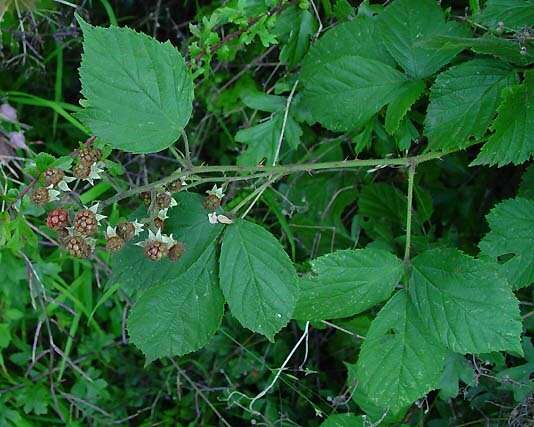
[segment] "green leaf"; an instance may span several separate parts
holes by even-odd
[[[23,406],[23,409],[26,414],[34,413],[36,415],[43,415],[47,413],[47,407],[51,404],[49,390],[42,385],[38,384],[31,385],[27,385],[17,396],[18,403]]]
[[[85,108],[76,115],[104,142],[114,148],[136,153],[147,153],[163,150],[174,143],[189,120],[192,110],[193,88],[192,78],[180,53],[170,42],[161,43],[150,37],[127,28],[112,27],[108,28],[94,27],[77,17],[84,34],[84,52],[79,72],[82,85],[82,93],[85,98],[81,103]]]
[[[467,361],[464,356],[451,352],[448,356],[445,363],[445,368],[439,386],[440,390],[439,397],[443,400],[454,398],[459,394],[459,382],[462,381],[468,385],[475,385],[475,373],[471,365]]]
[[[395,62],[388,53],[381,41],[380,34],[377,29],[376,20],[370,17],[364,16],[358,16],[354,20],[337,25],[328,31],[312,46],[302,62],[301,79],[304,82],[311,78],[322,68],[338,59],[348,56],[357,56],[382,62],[388,65],[394,66]]]
[[[319,427],[364,427],[365,425],[363,416],[358,416],[354,414],[349,413],[340,414],[330,415]]]
[[[314,68],[316,72],[303,80],[304,86],[303,101],[310,111],[314,121],[321,123],[326,128],[336,131],[345,131],[358,128],[363,125],[384,106],[397,97],[407,79],[404,75],[392,67],[382,62],[360,56],[344,56]]]
[[[425,132],[429,139],[430,146],[434,149],[454,149],[465,146],[470,136],[479,139],[484,135],[494,115],[500,99],[501,91],[516,80],[515,74],[511,68],[505,64],[497,61],[485,59],[475,59],[449,69],[438,76],[431,89],[430,103],[425,121]]]
[[[409,281],[410,296],[421,318],[439,341],[453,351],[459,353],[482,353],[496,351],[516,351],[521,354],[520,338],[522,327],[519,313],[518,302],[506,280],[499,275],[494,265],[487,262],[474,259],[455,249],[441,248],[427,251],[413,259],[412,274]]]
[[[317,25],[313,16],[308,10],[303,10],[296,6],[291,6],[284,11],[279,17],[274,31],[282,42],[282,47],[280,51],[280,61],[293,67],[303,58],[307,51],[310,43],[310,39],[316,30]]]
[[[499,265],[501,273],[506,277],[513,288],[517,289],[528,286],[534,282],[534,200],[519,198],[507,200],[496,205],[486,217],[490,230],[484,237],[479,244],[482,256],[498,262],[500,258],[505,258]]]
[[[243,220],[239,220],[225,231],[222,243],[220,261],[220,285],[232,313],[243,326],[260,333],[272,340],[275,334],[288,323],[294,311],[297,293],[297,278],[294,266],[276,238],[261,226]]]
[[[182,192],[175,195],[179,205],[171,211],[171,216],[167,221],[168,231],[185,244],[186,250],[181,259],[176,262],[165,260],[153,262],[144,257],[142,248],[129,245],[113,260],[114,274],[109,283],[120,282],[130,292],[137,290],[142,291],[130,314],[128,321],[128,329],[131,341],[146,354],[147,362],[166,356],[180,355],[194,351],[205,345],[218,328],[224,311],[224,301],[223,296],[217,284],[216,269],[216,248],[215,241],[222,230],[222,226],[209,224],[206,211],[202,206],[201,198],[197,194]]]
[[[254,91],[250,91],[243,94],[241,98],[243,102],[247,107],[258,110],[268,112],[280,112],[285,110],[286,104],[286,98],[280,96],[270,95],[260,92]]]
[[[524,27],[532,26],[534,19],[534,1],[530,0],[488,0],[485,7],[478,19],[481,24],[487,26],[493,30],[497,29],[499,22],[503,22],[505,29],[518,30]]]
[[[396,98],[389,104],[386,110],[385,121],[385,128],[388,133],[393,134],[399,127],[402,120],[411,107],[419,98],[423,94],[425,87],[424,81],[419,80],[407,82],[400,91]]]
[[[534,164],[531,164],[523,173],[520,185],[518,189],[517,196],[526,198],[530,199],[534,199]]]
[[[521,46],[517,40],[512,40],[496,37],[491,34],[486,34],[481,37],[473,38],[449,36],[437,36],[428,41],[427,45],[430,47],[441,48],[451,48],[454,46],[464,49],[470,49],[476,53],[491,55],[512,63],[520,65],[528,65],[534,62],[534,55],[532,51],[533,44],[526,41],[527,52],[521,50]]]
[[[402,262],[395,256],[390,253],[380,249],[366,248],[366,249],[338,251],[331,254],[325,255],[312,261],[312,268],[314,276],[304,278],[299,281],[299,296],[294,316],[296,319],[314,321],[347,317],[366,310],[389,297],[402,276],[403,270]]]
[[[501,166],[511,163],[515,165],[525,162],[534,156],[534,72],[530,71],[526,73],[524,84],[514,86],[507,91],[498,110],[498,115],[492,126],[494,132],[483,147],[475,160],[470,165],[496,165]]]
[[[410,77],[418,79],[430,76],[450,61],[460,52],[462,48],[452,47],[447,47],[440,49],[433,49],[424,45],[425,41],[437,35],[466,35],[466,31],[459,25],[453,22],[446,22],[443,11],[434,0],[396,0],[389,5],[379,17],[380,29],[380,35],[383,39],[384,44],[389,52]]]
[[[442,373],[446,351],[441,345],[437,343],[418,317],[415,309],[404,291],[399,291],[393,297],[382,309],[373,321],[362,346],[356,368],[356,377],[362,389],[369,398],[379,406],[395,412],[412,403],[437,387]]]
[[[238,165],[247,166],[254,166],[263,161],[270,165],[274,160],[279,142],[284,120],[284,112],[274,113],[269,120],[249,128],[238,131],[235,136],[235,140],[248,145],[246,151],[239,156],[237,161]],[[294,119],[291,114],[288,114],[282,143],[280,151],[280,157],[285,152],[295,149],[298,147],[302,133],[301,127]]]

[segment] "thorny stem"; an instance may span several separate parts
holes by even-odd
[[[359,159],[313,163],[293,164],[268,166],[270,165],[246,166],[227,165],[213,166],[195,166],[185,172],[179,169],[162,179],[149,184],[134,188],[120,193],[104,201],[99,205],[103,208],[126,198],[131,197],[146,191],[150,191],[154,188],[161,187],[183,177],[209,173],[231,173],[248,175],[252,175],[260,173],[275,174],[282,176],[302,172],[306,172],[380,166],[409,166],[440,158],[451,152],[433,152],[410,157],[400,158],[364,159]],[[225,178],[228,181],[235,180],[235,176]]]
[[[407,204],[406,227],[406,239],[405,245],[404,260],[405,264],[408,264],[410,259],[411,233],[412,223],[412,207],[413,201],[414,179],[416,166],[417,162],[413,161],[409,164],[408,175],[408,183]]]

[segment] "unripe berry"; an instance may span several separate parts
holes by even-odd
[[[50,168],[45,171],[44,175],[45,181],[46,186],[54,186],[58,184],[64,177],[65,175],[63,170],[56,168]]]
[[[42,206],[49,202],[49,193],[47,188],[41,187],[36,189],[32,192],[32,193],[30,197],[31,202],[36,205],[38,206]]]
[[[65,239],[65,247],[69,254],[76,257],[81,258],[86,258],[90,256],[92,252],[91,246],[89,244],[82,236],[70,236]]]
[[[173,261],[176,261],[181,258],[185,251],[185,247],[184,243],[180,242],[177,242],[169,248],[168,254],[168,258]]]
[[[51,229],[55,230],[59,230],[63,229],[68,225],[69,221],[69,216],[67,210],[61,208],[57,208],[49,212],[47,218],[47,226]]]
[[[219,198],[215,195],[209,194],[211,195],[206,196],[203,203],[204,207],[209,211],[214,211],[218,209],[220,207],[221,203],[221,199]]]
[[[172,198],[170,194],[165,192],[157,194],[156,199],[156,206],[159,210],[168,208],[171,204]]]
[[[155,217],[153,221],[153,222],[156,227],[156,228],[163,229],[164,225],[164,219],[157,217]]]
[[[100,160],[102,154],[100,150],[95,148],[89,147],[82,147],[77,152],[80,163],[90,166],[94,163]]]
[[[144,204],[144,205],[148,207],[151,203],[151,193],[149,192],[142,192],[141,194],[140,192],[140,197]]]
[[[87,209],[85,209],[78,212],[75,217],[74,222],[74,228],[81,234],[85,236],[90,236],[95,234],[98,230],[98,222],[95,213]]]
[[[162,259],[168,253],[168,248],[166,244],[160,241],[156,240],[151,240],[145,244],[144,249],[145,256],[151,260],[156,261]]]
[[[181,191],[182,187],[182,183],[181,180],[177,180],[167,184],[166,188],[167,190],[168,191],[172,193],[173,192],[177,192]]]
[[[116,230],[117,235],[126,241],[130,240],[134,237],[135,233],[135,225],[130,222],[122,222],[117,225]]]
[[[79,162],[81,163],[76,164],[74,167],[72,172],[75,177],[79,179],[84,179],[88,178],[91,172],[91,165],[89,165]]]
[[[106,249],[110,252],[116,252],[120,250],[124,246],[125,240],[118,236],[112,236],[107,239],[106,245]]]

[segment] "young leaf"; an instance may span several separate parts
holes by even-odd
[[[223,238],[220,259],[220,285],[232,313],[243,326],[260,333],[272,340],[275,334],[288,323],[294,311],[297,293],[297,278],[294,266],[276,238],[261,226],[244,220],[240,220],[228,227]]]
[[[280,51],[280,61],[292,67],[296,65],[303,57],[306,53],[309,46],[310,38],[316,30],[317,25],[313,16],[308,10],[303,10],[296,6],[291,6],[284,11],[279,17],[275,26],[274,30],[277,36],[282,43],[282,47]]]
[[[445,21],[444,13],[434,0],[396,0],[387,7],[383,13],[379,15],[380,35],[383,39],[384,44],[390,53],[409,76],[415,79],[419,79],[430,76],[450,61],[460,52],[462,48],[448,47],[441,49],[434,49],[424,46],[425,41],[437,35],[466,35],[466,31],[456,23]]]
[[[364,124],[385,105],[390,102],[398,96],[407,79],[404,75],[392,67],[382,62],[360,56],[344,56],[320,66],[316,66],[315,73],[304,79],[303,103],[308,107],[314,120],[331,130],[338,131],[345,131],[358,128]]]
[[[514,86],[507,91],[498,111],[498,115],[492,126],[494,133],[483,147],[472,165],[496,165],[501,166],[511,163],[515,165],[525,162],[534,156],[534,72],[528,70],[523,84]]]
[[[421,318],[439,341],[453,351],[459,353],[480,353],[496,351],[515,351],[522,353],[520,339],[522,327],[519,313],[518,302],[506,280],[499,275],[494,265],[470,257],[455,249],[441,248],[427,251],[416,257],[413,261],[412,273],[409,283],[410,296]]]
[[[237,163],[244,166],[254,166],[262,162],[264,162],[270,165],[274,160],[280,139],[281,132],[283,127],[284,112],[274,114],[269,120],[249,128],[238,131],[235,137],[236,141],[241,142],[248,145],[246,151],[239,156]],[[280,154],[297,148],[300,142],[300,138],[302,134],[302,130],[300,126],[294,119],[290,113],[287,118]]]
[[[247,107],[258,110],[268,112],[284,112],[286,105],[286,98],[281,96],[269,95],[262,92],[256,91],[250,91],[241,96],[243,102]]]
[[[161,43],[150,37],[127,28],[109,27],[111,28],[94,27],[77,17],[84,34],[84,52],[79,72],[82,85],[82,93],[85,99],[81,102],[85,109],[76,114],[91,130],[95,135],[114,148],[136,153],[158,152],[174,143],[189,120],[192,110],[193,88],[192,78],[180,53],[169,42]]]
[[[517,289],[528,286],[534,282],[534,201],[524,198],[508,199],[495,206],[486,217],[490,230],[479,244],[481,256],[489,258],[497,262],[501,256],[506,258],[499,266],[501,273],[506,277],[513,288]]]
[[[400,91],[396,98],[389,104],[386,110],[385,121],[385,128],[388,133],[393,134],[397,131],[402,120],[411,107],[419,98],[423,94],[425,87],[424,82],[419,80],[407,82]]]
[[[489,59],[475,59],[449,69],[438,76],[431,89],[431,97],[425,122],[425,132],[429,139],[430,146],[434,149],[453,149],[465,146],[468,139],[472,136],[477,140],[485,133],[493,117],[500,99],[501,91],[516,80],[515,74],[509,66],[501,62]]]
[[[359,385],[368,397],[379,406],[395,412],[409,405],[433,389],[437,387],[442,373],[446,352],[445,348],[436,342],[419,318],[405,291],[399,291],[393,297],[382,309],[372,323],[361,349],[356,368],[356,376]]]
[[[402,262],[395,256],[390,253],[379,249],[368,248],[356,250],[344,250],[325,255],[312,261],[312,270],[316,275],[299,280],[299,295],[295,312],[294,318],[305,320],[323,320],[347,317],[366,310],[389,297],[402,276],[403,270]]]
[[[456,353],[451,352],[448,356],[445,363],[445,368],[439,385],[440,391],[439,395],[442,400],[448,400],[457,396],[459,392],[459,380],[469,385],[475,385],[475,373],[471,365],[467,361],[465,357]]]
[[[505,29],[518,30],[526,26],[531,26],[534,21],[534,1],[530,0],[488,0],[484,9],[478,19],[481,24],[487,26],[492,30],[498,28],[499,22],[503,22]]]

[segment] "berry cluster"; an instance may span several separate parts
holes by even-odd
[[[187,185],[185,176],[158,189],[147,192],[140,193],[140,198],[148,209],[150,216],[141,222],[122,221],[115,226],[107,225],[105,232],[105,249],[111,253],[119,251],[131,240],[142,232],[146,226],[149,237],[135,244],[142,247],[145,255],[150,260],[157,261],[166,258],[172,261],[180,260],[185,251],[184,242],[176,241],[172,235],[162,234],[168,215],[168,211],[178,204],[172,194],[180,191]],[[70,255],[81,258],[87,258],[94,252],[101,223],[106,217],[99,213],[99,204],[97,203],[90,207],[85,206],[77,211],[70,211],[64,207],[56,207],[48,212],[46,223],[49,228],[57,232],[59,242]],[[72,176],[68,176],[66,170],[51,167],[44,172],[42,178],[44,185],[34,189],[29,198],[36,206],[43,206],[50,202],[59,201],[63,206],[69,203],[63,196],[61,192],[70,192],[69,183],[76,180],[84,180],[93,185],[94,180],[99,179],[105,165],[102,159],[102,151],[86,144],[74,152],[76,159],[72,171]],[[215,186],[207,192],[203,204],[208,212],[208,219],[211,224],[221,223],[228,224],[232,222],[228,217],[217,213],[224,196],[223,189]]]

